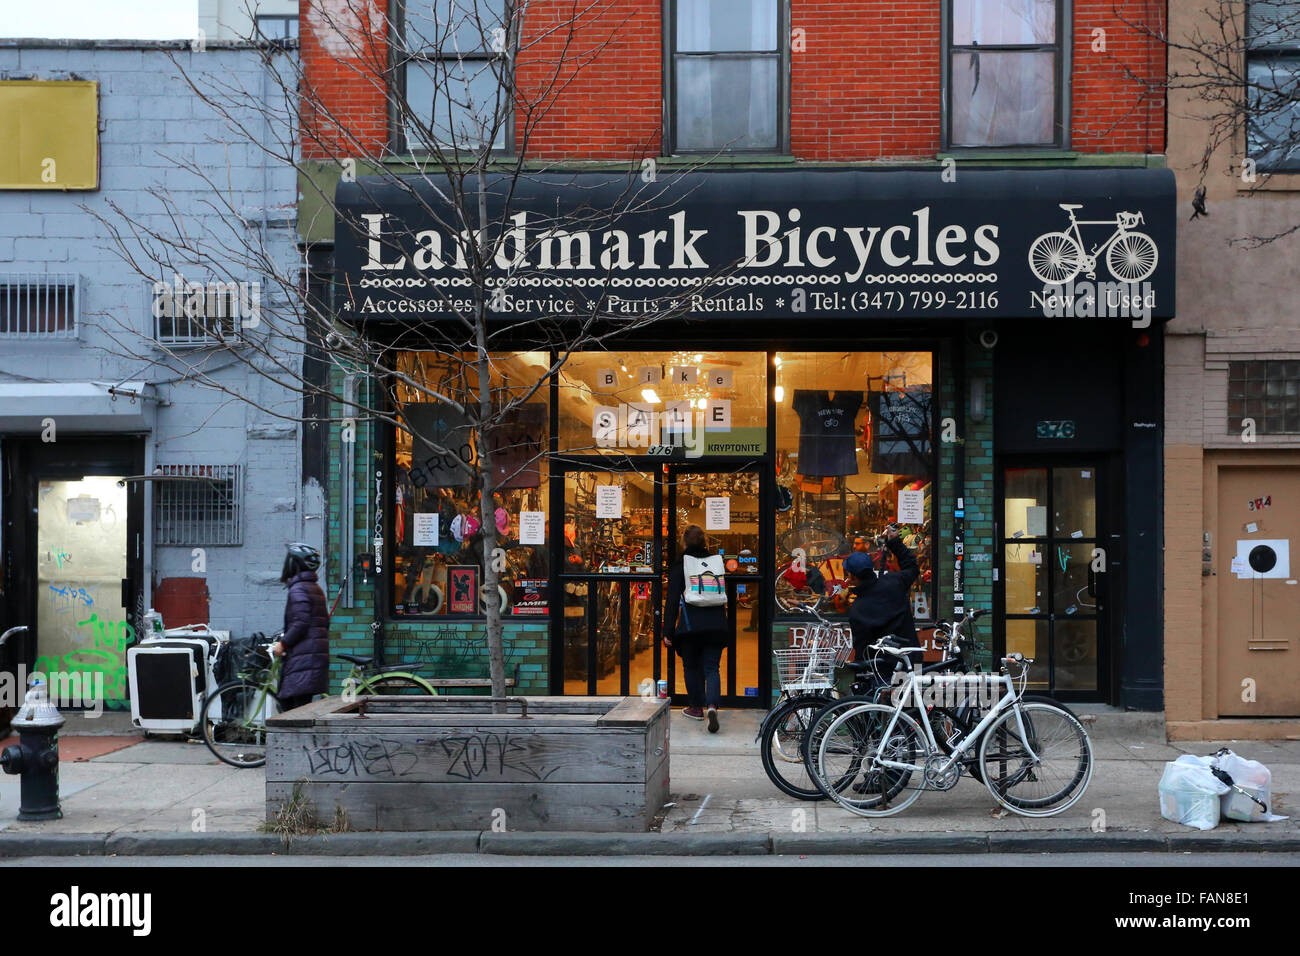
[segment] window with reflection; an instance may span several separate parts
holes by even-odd
[[[535,387],[547,368],[547,353],[531,352],[494,354],[491,359],[491,398],[494,411],[487,433],[492,481],[492,517],[508,561],[495,596],[482,594],[483,546],[481,506],[483,494],[482,463],[473,425],[478,389],[478,374],[473,355],[410,351],[401,355],[396,369],[414,384],[396,383],[392,393],[402,427],[396,431],[394,496],[390,510],[395,550],[390,566],[395,615],[479,615],[494,596],[504,614],[514,617],[549,614],[547,544],[522,543],[541,533],[542,543],[549,539],[546,453],[549,439],[549,393],[545,384]]]
[[[761,455],[766,449],[766,356],[760,352],[683,351],[574,353],[559,373],[559,449],[574,455],[647,455],[657,448],[665,459],[686,459],[703,455],[737,457]]]
[[[933,356],[928,352],[778,352],[773,359],[773,395],[776,407],[776,467],[778,484],[788,492],[789,508],[776,514],[776,594],[779,613],[811,599],[811,582],[792,563],[796,549],[802,548],[809,566],[818,569],[827,586],[822,612],[845,613],[855,596],[846,588],[842,561],[853,551],[870,552],[879,572],[897,568],[881,537],[888,523],[898,524],[904,543],[915,552],[921,573],[912,593],[914,614],[919,621],[932,617],[930,602],[933,554],[932,537],[934,450],[932,435]]]

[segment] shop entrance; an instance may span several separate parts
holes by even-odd
[[[25,439],[5,442],[5,551],[14,558],[6,567],[3,612],[4,625],[27,624],[33,628],[15,648],[6,648],[5,666],[61,675],[85,685],[82,700],[101,693],[107,709],[127,706],[126,648],[135,639],[141,593],[142,491],[140,483],[121,480],[142,473],[142,442],[130,440],[61,438],[56,444]]]
[[[758,706],[760,702],[765,608],[762,582],[768,567],[759,544],[761,479],[758,469],[736,470],[693,463],[661,465],[645,469],[574,469],[564,472],[564,531],[559,559],[562,657],[558,692],[571,695],[638,694],[643,681],[668,680],[675,704],[686,701],[679,659],[662,646],[662,605],[668,569],[679,557],[681,533],[692,523],[706,529],[710,546],[724,554],[727,570],[729,637],[720,670],[725,706]]]
[[[1030,672],[1030,687],[1065,700],[1108,700],[1109,584],[1119,572],[1118,535],[1109,534],[1107,468],[1097,460],[1071,459],[1046,464],[1026,463],[1001,469],[1003,513],[1000,529],[1002,556],[998,590],[1005,645],[996,652],[1019,652],[1036,660]]]

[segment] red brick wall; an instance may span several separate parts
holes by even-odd
[[[791,53],[791,150],[797,158],[814,162],[931,158],[940,148],[940,20],[938,3],[905,4],[894,0],[791,0],[791,21],[805,48]],[[660,153],[662,120],[662,0],[599,0],[575,5],[571,0],[533,0],[519,60],[516,141],[527,144],[527,156],[540,159],[631,159]],[[1072,147],[1082,152],[1164,152],[1164,99],[1158,85],[1166,67],[1162,46],[1123,22],[1164,22],[1162,0],[1074,0],[1072,112]],[[302,0],[302,54],[306,83],[334,119],[347,125],[365,147],[376,149],[387,140],[381,68],[386,56],[380,15],[347,46],[364,49],[359,57],[322,42],[321,14],[310,15],[320,0]],[[323,110],[304,115],[304,155],[323,157],[330,146],[355,155]],[[1093,51],[1093,28],[1105,29],[1105,51]],[[567,23],[574,10],[586,11],[576,27]],[[368,0],[380,9],[385,0]]]

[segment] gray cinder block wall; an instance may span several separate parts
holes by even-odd
[[[99,83],[99,189],[95,191],[0,191],[0,282],[11,273],[76,273],[80,282],[79,333],[71,340],[0,340],[0,382],[146,381],[158,399],[146,445],[146,472],[161,464],[236,464],[244,466],[242,546],[205,548],[211,624],[241,634],[280,627],[285,593],[277,580],[286,541],[322,538],[320,517],[304,520],[300,457],[301,397],[253,372],[228,348],[193,348],[170,362],[153,341],[152,286],[115,252],[110,224],[129,237],[129,222],[179,240],[165,258],[190,262],[185,279],[243,279],[261,282],[262,323],[248,333],[292,370],[301,368],[301,348],[274,332],[279,323],[268,314],[282,308],[286,297],[274,281],[219,253],[218,245],[264,244],[282,276],[295,275],[296,178],[292,167],[277,162],[247,140],[248,132],[280,143],[291,137],[282,90],[270,71],[291,74],[294,50],[271,50],[230,43],[209,43],[201,53],[182,43],[99,41],[0,40],[0,79],[87,80]],[[152,490],[147,498],[147,580],[194,576],[192,548],[152,545]],[[185,75],[235,116],[247,132],[241,133],[190,88]],[[186,361],[205,369],[224,392],[186,373]],[[193,160],[211,182],[178,165]],[[142,265],[152,260],[137,245],[130,246]],[[171,279],[166,268],[153,266],[163,280]]]

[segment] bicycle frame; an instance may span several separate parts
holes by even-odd
[[[1108,239],[1092,248],[1090,252],[1085,252],[1094,267],[1096,262],[1105,251],[1128,232],[1123,225],[1119,218],[1104,220],[1079,220],[1075,217],[1074,210],[1069,210],[1070,230],[1080,249],[1087,250],[1087,246],[1084,241],[1079,227],[1083,225],[1101,225],[1114,226],[1115,230]]]
[[[1009,707],[1014,708],[1018,728],[1033,765],[1038,763],[1038,755],[1033,752],[1027,739],[1020,707],[1020,697],[1013,679],[1007,672],[997,675],[988,675],[982,679],[992,684],[1004,686],[1006,690],[1004,694],[943,762],[936,768],[939,773],[946,772],[962,759],[994,721]],[[882,735],[882,739],[888,740],[910,698],[914,700],[925,731],[930,753],[941,752],[921,694],[922,678],[913,671],[909,675],[905,690],[895,706],[894,713]],[[872,768],[880,767],[924,773],[927,768],[898,761],[882,760],[878,754],[873,757]],[[931,674],[924,677],[929,685],[955,684],[960,681],[969,681],[969,675],[947,675]]]

